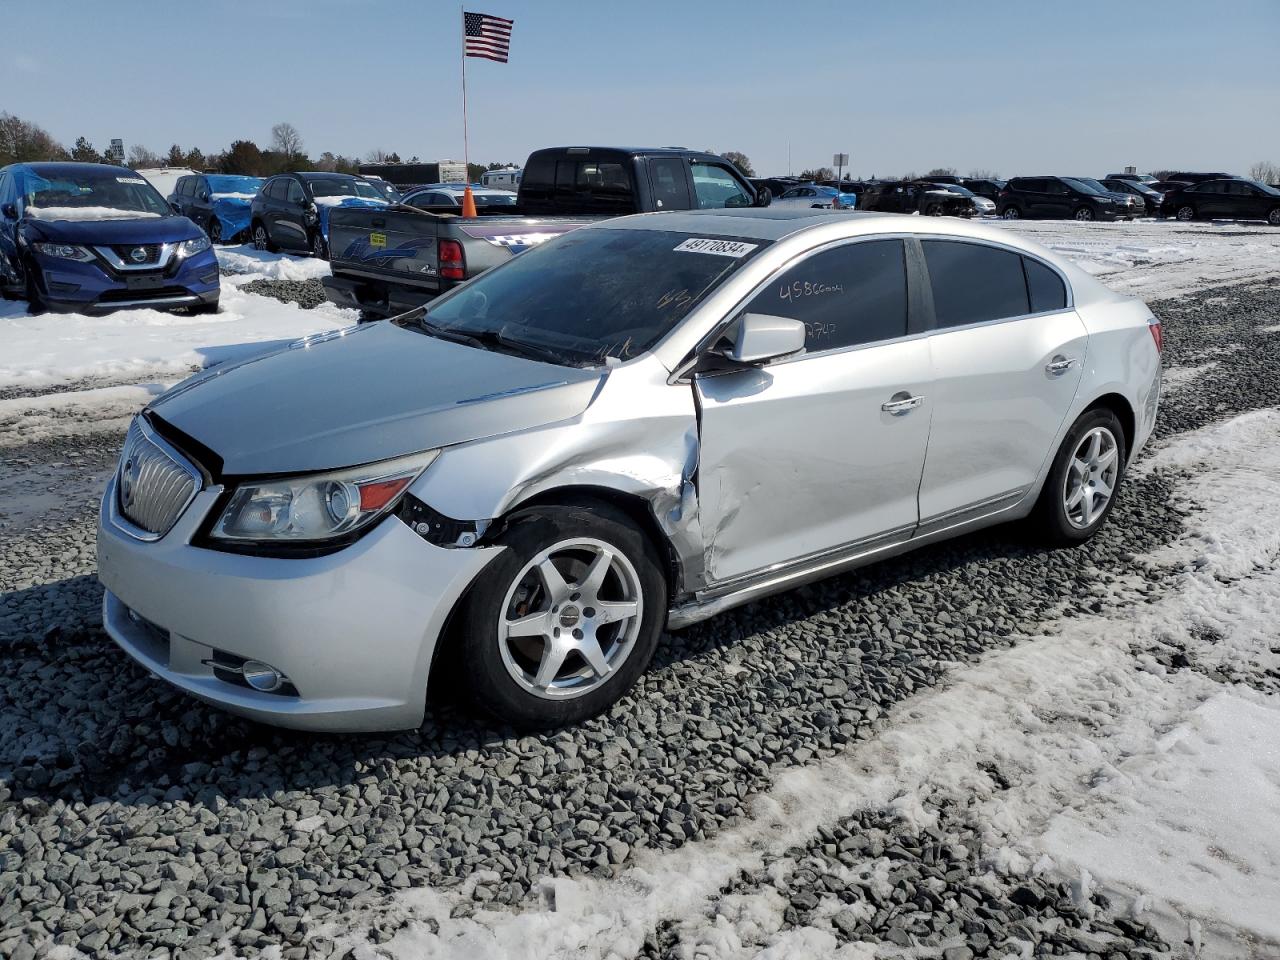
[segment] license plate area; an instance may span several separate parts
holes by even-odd
[[[131,291],[150,291],[159,289],[165,285],[165,277],[158,275],[151,275],[147,276],[129,276],[125,278],[127,289]]]

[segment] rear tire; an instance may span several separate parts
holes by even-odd
[[[1175,216],[1178,221],[1188,222],[1196,219],[1196,212],[1194,207],[1190,205],[1182,205],[1176,211]]]
[[[310,251],[313,257],[323,260],[329,260],[329,255],[328,246],[321,234],[318,231],[314,233],[310,242]]]
[[[1000,215],[1002,219],[1009,220],[1017,220],[1021,218],[1021,212],[1019,207],[1011,204],[1000,210]]]
[[[926,215],[938,217],[943,215],[942,209],[940,205],[936,203],[928,205],[925,211]]]
[[[1269,212],[1267,218],[1268,224],[1274,226],[1280,226],[1280,207],[1276,207]]]
[[[1081,543],[1091,538],[1101,526],[1112,509],[1121,487],[1127,462],[1124,431],[1116,414],[1107,408],[1094,408],[1082,414],[1068,432],[1056,454],[1033,514],[1033,522],[1044,539],[1053,544],[1068,545]]]
[[[1078,208],[1074,214],[1074,219],[1081,222],[1092,222],[1095,218],[1092,209],[1086,206]]]
[[[667,587],[657,549],[625,514],[603,503],[579,506],[545,505],[516,512],[495,542],[507,547],[483,572],[462,603],[459,619],[460,665],[476,706],[519,728],[549,728],[579,722],[606,709],[630,689],[651,660],[666,621]]]
[[[208,230],[207,230],[211,243],[216,244],[221,244],[223,240],[221,222],[216,216],[209,221]]]

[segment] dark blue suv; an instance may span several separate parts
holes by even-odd
[[[207,235],[188,218],[177,215],[155,189],[134,171],[101,163],[18,163],[0,169],[0,292],[7,298],[26,298],[32,313],[47,310],[98,313],[124,308],[189,309],[195,312],[216,312],[220,288],[218,264]]]

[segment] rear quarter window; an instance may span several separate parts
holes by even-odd
[[[1027,281],[1024,274],[1021,255],[1010,251],[975,243],[945,240],[926,240],[922,242],[933,296],[936,327],[942,329],[1026,315],[1030,312]]]
[[[1067,300],[1065,284],[1056,272],[1041,262],[1025,256],[1023,261],[1031,312],[1036,313],[1048,312],[1065,309]]]

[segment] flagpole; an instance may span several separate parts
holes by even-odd
[[[464,147],[464,191],[462,217],[467,218],[475,218],[477,214],[473,195],[470,187],[469,148],[467,114],[466,57],[466,20],[465,7],[460,5],[463,30],[462,59],[462,96]]]

